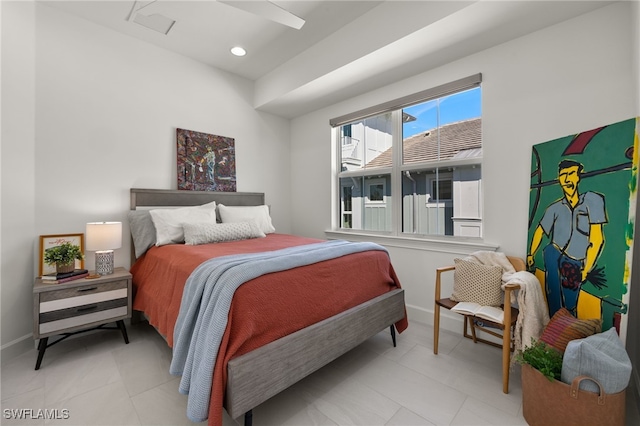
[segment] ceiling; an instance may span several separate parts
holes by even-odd
[[[406,1],[398,0],[376,1],[320,1],[308,0],[286,1],[275,0],[269,6],[266,1],[223,0],[91,1],[63,1],[41,0],[45,4],[220,69],[255,81],[254,107],[285,117],[294,117],[391,83],[606,5],[612,1]],[[295,29],[239,7],[253,9],[257,6],[275,7],[274,4],[306,21],[301,29]],[[136,23],[138,15],[145,19],[159,15],[175,22],[166,35]],[[248,54],[243,57],[232,56],[230,48],[238,45],[244,47]]]

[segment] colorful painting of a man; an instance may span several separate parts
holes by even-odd
[[[562,160],[558,168],[558,182],[563,192],[563,197],[549,205],[533,234],[527,261],[529,267],[534,267],[534,256],[539,248],[544,234],[549,238],[549,243],[544,249],[543,257],[545,268],[545,276],[547,301],[551,315],[563,306],[577,316],[577,306],[580,287],[594,267],[604,244],[603,226],[607,221],[604,196],[595,192],[579,193],[578,187],[584,165],[572,160]]]
[[[625,301],[628,290],[637,182],[637,119],[633,119],[533,146],[527,263],[530,270],[536,274],[542,284],[551,316],[559,309],[564,307],[579,318],[602,317],[604,330],[618,325],[620,318],[628,310]]]
[[[233,138],[214,135],[182,129],[177,129],[177,161],[178,189],[209,191],[220,191],[231,192],[236,191],[235,160],[235,142]]]

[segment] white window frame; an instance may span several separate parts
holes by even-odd
[[[471,76],[411,95],[339,117],[330,120],[330,124],[334,127],[333,139],[342,140],[341,126],[358,120],[392,111],[393,126],[392,137],[394,142],[393,149],[393,167],[372,168],[341,172],[340,155],[335,156],[337,163],[335,177],[337,192],[338,206],[341,205],[340,179],[350,177],[361,179],[368,176],[391,175],[391,183],[392,231],[373,231],[361,229],[351,229],[341,228],[342,220],[342,208],[334,209],[332,221],[333,225],[332,230],[328,231],[326,235],[339,237],[343,234],[365,237],[371,235],[389,239],[404,238],[416,239],[416,235],[404,233],[402,229],[402,197],[395,194],[402,194],[402,174],[406,171],[413,171],[433,169],[451,169],[459,166],[482,165],[482,159],[466,158],[425,163],[416,163],[402,164],[402,144],[397,142],[402,140],[402,108],[419,103],[471,89],[475,87],[479,87],[482,80],[481,73]],[[417,235],[420,240],[433,240],[440,241],[444,238],[454,245],[471,242],[474,247],[494,248],[494,246],[482,243],[482,238],[471,238],[455,236]],[[454,200],[439,200],[441,202]],[[342,145],[333,143],[338,147]]]

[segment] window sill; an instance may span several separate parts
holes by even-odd
[[[395,247],[419,250],[443,252],[460,254],[461,253],[470,253],[481,250],[496,251],[499,245],[487,243],[479,238],[446,237],[424,236],[397,236],[353,231],[337,230],[327,230],[324,235],[329,239],[341,239],[351,241],[367,241],[377,243],[386,247]]]

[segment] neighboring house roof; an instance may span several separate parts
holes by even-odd
[[[467,158],[478,157],[482,155],[481,129],[481,118],[477,118],[448,124],[440,127],[439,135],[440,143],[440,155],[438,159],[438,128],[434,129],[411,136],[403,140],[404,152],[404,164],[451,159],[456,158]],[[392,163],[392,153],[390,148],[368,163],[365,167],[390,167]]]

